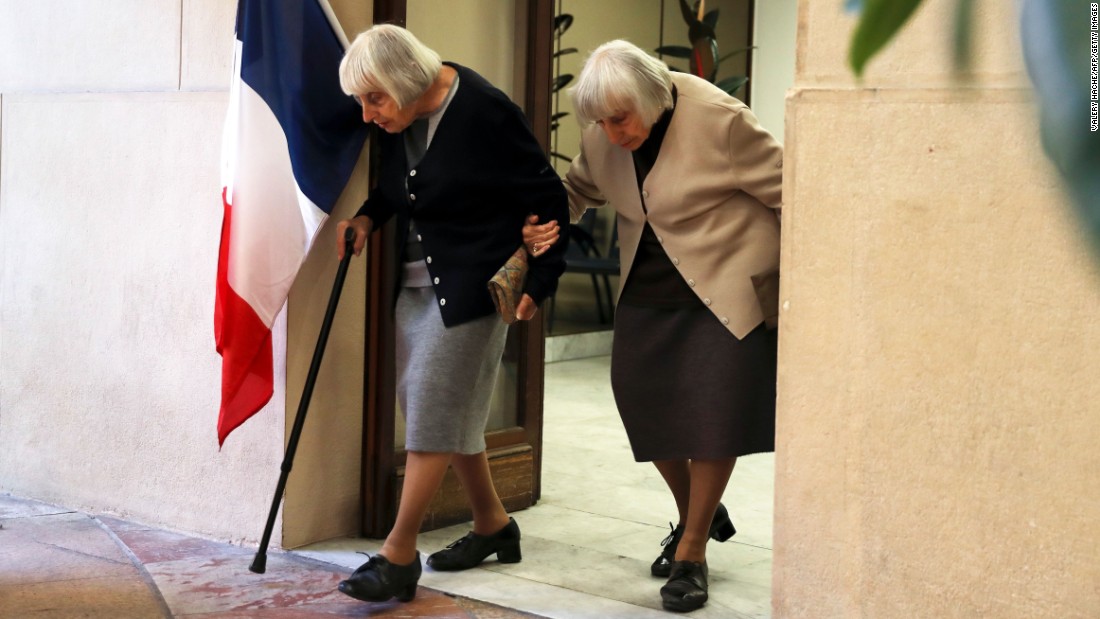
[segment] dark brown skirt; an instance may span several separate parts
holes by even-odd
[[[777,332],[761,325],[739,341],[703,306],[691,309],[662,309],[621,305],[616,308],[611,374],[613,393],[636,460],[717,459],[774,451]]]

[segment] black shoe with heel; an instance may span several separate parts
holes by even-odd
[[[653,576],[665,578],[669,577],[677,548],[683,533],[683,525],[678,525],[673,528],[670,522],[671,533],[660,543],[663,547],[660,554],[651,566],[651,572]],[[734,535],[736,531],[726,508],[719,502],[709,532],[709,537],[720,542],[724,542]]]
[[[660,590],[663,607],[667,610],[677,612],[689,612],[700,608],[708,600],[708,570],[706,562],[676,561],[671,566],[671,573],[668,581]]]
[[[422,569],[419,552],[414,561],[406,565],[395,565],[381,555],[373,555],[347,579],[339,583],[338,590],[343,593],[359,600],[371,602],[380,602],[395,598],[402,602],[409,602],[415,597],[418,581],[422,573]]]
[[[491,535],[485,536],[471,532],[451,544],[446,548],[430,555],[427,561],[428,566],[437,571],[453,571],[469,569],[478,565],[490,555],[495,553],[499,563],[516,563],[521,561],[520,532],[518,525],[513,518],[509,518],[509,523],[499,531]]]

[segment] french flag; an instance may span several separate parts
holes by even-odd
[[[325,0],[240,0],[237,12],[234,75],[224,133],[222,174],[224,213],[218,264],[215,306],[215,336],[217,352],[222,356],[222,400],[217,427],[219,443],[270,400],[273,390],[271,326],[285,302],[294,279],[316,235],[346,185],[368,134],[357,104],[340,90],[338,67],[348,41]]]

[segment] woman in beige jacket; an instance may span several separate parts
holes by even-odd
[[[660,593],[668,610],[691,611],[707,601],[706,544],[708,537],[723,541],[735,532],[720,500],[738,456],[774,450],[776,340],[774,326],[779,260],[782,148],[744,104],[699,77],[669,71],[665,65],[626,41],[611,41],[589,56],[571,93],[577,115],[584,125],[581,148],[565,179],[573,221],[588,208],[609,204],[616,210],[621,252],[621,282],[617,304],[611,370],[613,391],[636,461],[653,461],[674,496],[680,518],[650,571],[669,578]],[[553,223],[524,229],[529,248],[537,257],[554,241]]]

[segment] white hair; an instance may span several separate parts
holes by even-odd
[[[339,67],[341,88],[349,95],[362,95],[375,91],[381,91],[393,99],[399,108],[404,108],[413,102],[425,92],[437,77],[442,67],[440,56],[422,43],[406,29],[391,24],[380,24],[372,27],[358,35],[349,47]]]
[[[576,85],[569,90],[577,116],[582,124],[591,123],[627,111],[635,112],[647,127],[652,126],[665,110],[673,107],[671,74],[666,65],[629,42],[622,40],[614,40],[600,46],[593,51],[585,62]]]

